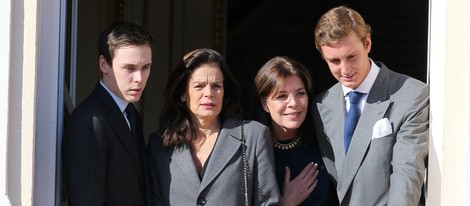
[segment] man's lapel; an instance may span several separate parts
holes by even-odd
[[[388,117],[389,108],[394,104],[390,102],[388,93],[389,81],[389,70],[386,68],[381,68],[378,76],[374,83],[364,106],[364,108],[353,136],[347,155],[342,162],[342,166],[338,182],[338,195],[340,199],[343,199],[359,169],[365,156],[366,156],[371,142],[373,129],[374,124],[379,120],[385,117]]]
[[[132,135],[129,128],[124,116],[111,96],[102,86],[98,83],[94,90],[94,94],[105,107],[108,111],[106,112],[108,120],[113,120],[114,121],[107,122],[112,128],[113,131],[131,158],[140,180],[142,186],[143,186],[142,167],[138,152],[133,144],[132,139]],[[94,118],[93,122],[100,121]],[[102,122],[95,122],[101,124],[107,124]],[[93,125],[96,126],[96,124]]]
[[[383,118],[386,112],[390,105],[390,101],[381,102],[370,104],[366,104],[353,136],[348,152],[343,161],[342,166],[340,179],[338,182],[338,196],[342,198],[345,194],[352,183],[352,181],[356,175],[368,151],[372,136],[372,132],[374,124],[379,120]]]
[[[337,173],[338,178],[341,178],[342,164],[345,154],[343,144],[343,136],[344,132],[342,128],[344,127],[345,117],[345,105],[343,100],[344,96],[340,85],[338,82],[332,89],[328,90],[322,102],[317,104],[319,115],[320,113],[323,129],[326,136],[322,137],[322,141],[328,141],[333,149],[334,157],[334,169]],[[329,170],[331,173],[332,169],[330,165]]]

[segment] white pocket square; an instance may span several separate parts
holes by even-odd
[[[390,121],[389,122],[388,118],[384,118],[382,119],[377,121],[374,125],[373,130],[372,139],[376,139],[384,137],[392,133],[393,132],[392,129]]]

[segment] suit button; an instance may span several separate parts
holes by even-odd
[[[205,198],[203,197],[199,197],[197,201],[198,206],[202,206],[206,204],[207,202]]]

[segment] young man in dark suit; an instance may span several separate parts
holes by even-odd
[[[108,27],[101,35],[98,42],[99,52],[99,67],[102,73],[102,78],[93,91],[72,113],[63,138],[63,168],[69,205],[127,205],[131,206],[148,205],[147,172],[145,148],[140,121],[140,117],[133,104],[139,101],[149,76],[152,62],[152,38],[144,28],[136,24],[127,22],[121,22]]]
[[[394,72],[386,67],[382,62],[374,61],[368,57],[372,44],[370,26],[366,24],[361,15],[352,9],[345,7],[336,7],[324,14],[318,22],[315,31],[315,45],[322,55],[334,77],[338,80],[336,84],[316,98],[314,106],[315,123],[318,142],[322,152],[324,162],[328,171],[336,184],[337,193],[341,205],[417,205],[420,198],[421,188],[424,183],[426,159],[428,151],[429,105],[429,88],[426,84],[408,76]]]

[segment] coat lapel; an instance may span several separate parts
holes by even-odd
[[[223,125],[213,150],[211,156],[207,165],[206,172],[204,175],[199,192],[202,192],[224,169],[229,162],[234,156],[239,155],[238,151],[240,151],[241,142],[240,133],[241,132],[239,124],[234,120],[230,119],[225,121]]]
[[[389,70],[386,68],[381,68],[379,74],[372,87],[355,131],[347,155],[342,162],[343,166],[341,169],[338,184],[338,195],[340,199],[343,199],[360,167],[364,158],[367,154],[368,149],[371,141],[374,124],[379,120],[387,116],[388,110],[392,104],[389,99],[388,89],[389,85]]]
[[[345,155],[344,151],[343,140],[344,132],[342,128],[344,128],[344,123],[346,116],[346,106],[342,100],[344,97],[342,89],[341,91],[341,87],[338,83],[332,91],[331,89],[331,93],[323,104],[320,106],[319,111],[323,119],[324,125],[335,125],[333,126],[329,126],[325,128],[326,133],[330,141],[335,152],[335,156],[336,168],[338,172],[341,172],[341,165],[339,162],[343,162],[344,156]],[[341,177],[341,173],[337,174]]]
[[[139,154],[132,142],[132,135],[123,114],[122,113],[109,93],[98,83],[94,91],[95,95],[100,101],[108,110],[107,115],[107,119],[115,120],[108,122],[111,126],[116,135],[123,146],[131,158],[134,165],[140,181],[142,188],[144,184],[143,183],[142,168],[141,164],[142,164],[139,160]]]
[[[338,187],[338,195],[341,199],[344,196],[352,182],[361,165],[363,160],[366,155],[371,141],[372,135],[372,129],[375,123],[376,122],[384,117],[384,115],[390,104],[391,103],[388,101],[372,104],[366,104],[366,105],[354,133],[348,153],[345,157],[343,162],[343,166],[340,173],[343,175],[339,176]]]
[[[320,116],[319,121],[322,120],[321,124],[316,124],[324,128],[317,128],[324,132],[318,133],[320,138],[319,142],[324,144],[322,147],[323,153],[328,155],[324,161],[329,173],[333,175],[336,181],[340,174],[342,165],[338,163],[342,163],[344,158],[343,137],[343,130],[338,128],[344,128],[345,114],[345,107],[343,99],[343,93],[341,89],[341,85],[338,83],[325,93],[323,100],[317,103],[318,112]],[[333,149],[329,149],[330,146]]]
[[[202,184],[200,179],[193,160],[189,146],[185,144],[185,145],[179,147],[175,147],[173,151],[172,158],[176,165],[179,169],[177,170],[172,170],[175,171],[180,171],[184,177],[185,175],[186,177],[187,178],[182,178],[188,181],[193,181],[188,185],[198,185]]]

